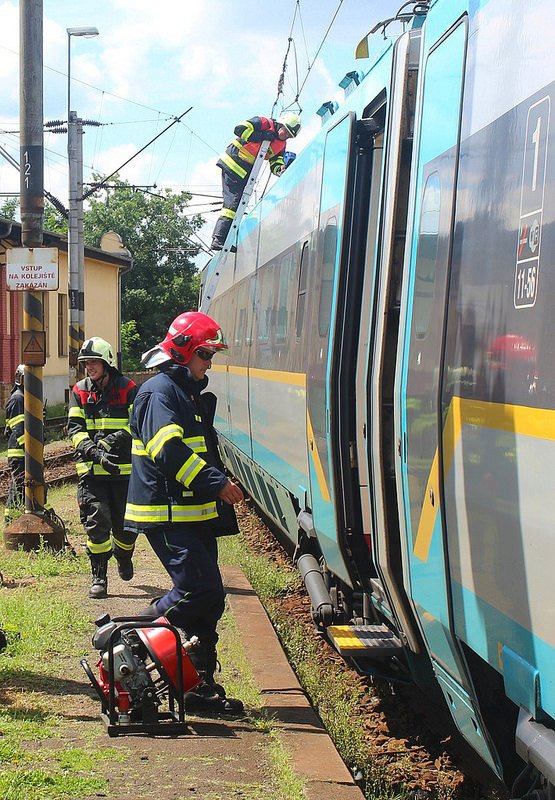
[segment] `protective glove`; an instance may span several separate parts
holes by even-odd
[[[97,446],[91,440],[81,445],[80,452],[84,458],[103,467],[105,471],[112,475],[120,475],[120,469],[118,465],[115,461],[114,457],[109,456],[105,449]]]
[[[131,444],[132,440],[130,435],[127,431],[119,430],[106,435],[105,437],[98,440],[97,444],[108,452],[113,452],[119,454],[123,452],[131,452]]]
[[[103,453],[100,449],[98,449],[99,455],[97,463],[107,472],[111,475],[120,475],[120,468],[116,462],[107,453]]]

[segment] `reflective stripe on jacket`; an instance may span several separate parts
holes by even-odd
[[[6,432],[8,436],[8,451],[7,455],[9,459],[16,458],[24,459],[24,394],[23,390],[20,386],[16,386],[13,390],[6,404],[5,412],[6,416]]]
[[[200,395],[200,391],[207,386],[208,379],[197,382],[192,379],[187,368],[174,365],[156,375],[141,386],[135,401],[131,425],[133,439],[132,456],[132,469],[125,518],[125,529],[139,531],[170,523],[208,523],[215,534],[219,534],[222,502],[216,498],[227,480],[218,454],[213,425],[213,394]]]
[[[67,428],[69,437],[76,451],[77,464],[76,469],[79,476],[90,474],[96,477],[108,479],[128,478],[131,471],[131,463],[129,454],[114,454],[119,456],[118,464],[120,471],[120,476],[112,476],[98,464],[86,459],[82,452],[83,445],[92,441],[96,444],[107,435],[123,430],[130,434],[129,422],[134,401],[138,388],[134,381],[120,374],[111,376],[108,384],[103,390],[99,389],[88,376],[74,385],[70,397]]]
[[[277,124],[274,120],[262,117],[253,117],[243,122],[234,129],[237,139],[232,141],[218,160],[217,165],[229,174],[241,180],[245,180],[249,175],[261,145],[262,141],[271,141],[265,158],[269,161],[270,168],[273,174],[278,174],[280,169],[284,164],[284,153],[286,146],[286,141],[277,138]]]

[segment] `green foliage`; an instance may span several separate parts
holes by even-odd
[[[137,324],[135,320],[131,320],[122,323],[121,331],[122,360],[124,365],[125,371],[137,371],[141,369],[140,360],[136,356],[137,349],[140,347],[141,339],[140,335],[137,331]]]
[[[199,253],[199,245],[192,237],[202,224],[201,216],[186,216],[190,195],[185,192],[175,194],[168,190],[161,195],[136,191],[126,182],[116,177],[110,180],[110,187],[95,194],[84,214],[84,228],[86,245],[99,246],[103,234],[110,230],[116,231],[133,257],[133,267],[122,279],[122,320],[128,324],[125,365],[128,370],[140,360],[141,354],[163,338],[170,322],[183,311],[197,308],[198,288],[199,280],[192,259]]]
[[[13,197],[5,200],[0,206],[0,217],[10,220],[16,220],[17,214],[19,207],[19,197]]]
[[[66,236],[68,231],[68,220],[46,199],[43,214],[43,230],[61,235]],[[0,207],[0,216],[15,221],[18,217],[19,208],[20,204],[19,197],[15,197],[5,200]]]
[[[47,202],[46,201],[44,209],[43,229],[50,232],[58,234],[66,237],[68,233],[68,220],[60,212]]]

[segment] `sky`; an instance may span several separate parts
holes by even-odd
[[[193,192],[190,209],[206,215],[201,236],[206,243],[220,207],[221,173],[215,163],[231,139],[235,125],[248,117],[277,115],[282,109],[301,110],[302,130],[289,149],[299,152],[322,124],[316,112],[323,102],[343,98],[338,83],[350,70],[367,71],[371,61],[354,59],[356,44],[377,22],[395,15],[403,0],[283,0],[279,3],[234,0],[43,0],[44,60],[44,122],[67,119],[68,75],[68,27],[95,26],[100,34],[95,38],[70,37],[71,108],[83,119],[101,123],[84,129],[84,183],[90,182],[93,172],[109,176],[187,109],[188,113],[118,173],[122,179],[153,192],[165,187]],[[0,102],[0,146],[19,161],[19,9],[17,0],[0,0],[0,78],[3,86]],[[44,187],[67,206],[67,135],[45,132]],[[19,173],[0,156],[0,193],[19,192]],[[278,94],[278,82],[287,59],[282,93]]]

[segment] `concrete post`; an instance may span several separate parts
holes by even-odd
[[[78,124],[76,112],[70,110],[68,122],[68,154],[69,188],[68,250],[68,295],[69,317],[69,384],[70,390],[77,379],[77,357],[80,346],[80,292],[79,263],[79,199],[82,195],[82,176],[80,183],[79,176],[78,155],[80,134],[78,130],[83,128]]]
[[[21,135],[20,158],[20,202],[22,229],[22,246],[28,248],[41,247],[43,243],[44,182],[43,175],[43,0],[20,0],[20,121]],[[44,476],[43,383],[43,367],[26,365],[24,380],[25,483],[25,513],[5,528],[4,539],[7,547],[15,550],[20,544],[26,549],[38,549],[42,540],[57,550],[63,545],[64,533],[45,516],[46,492]],[[24,293],[24,330],[43,331],[43,292],[29,292]]]

